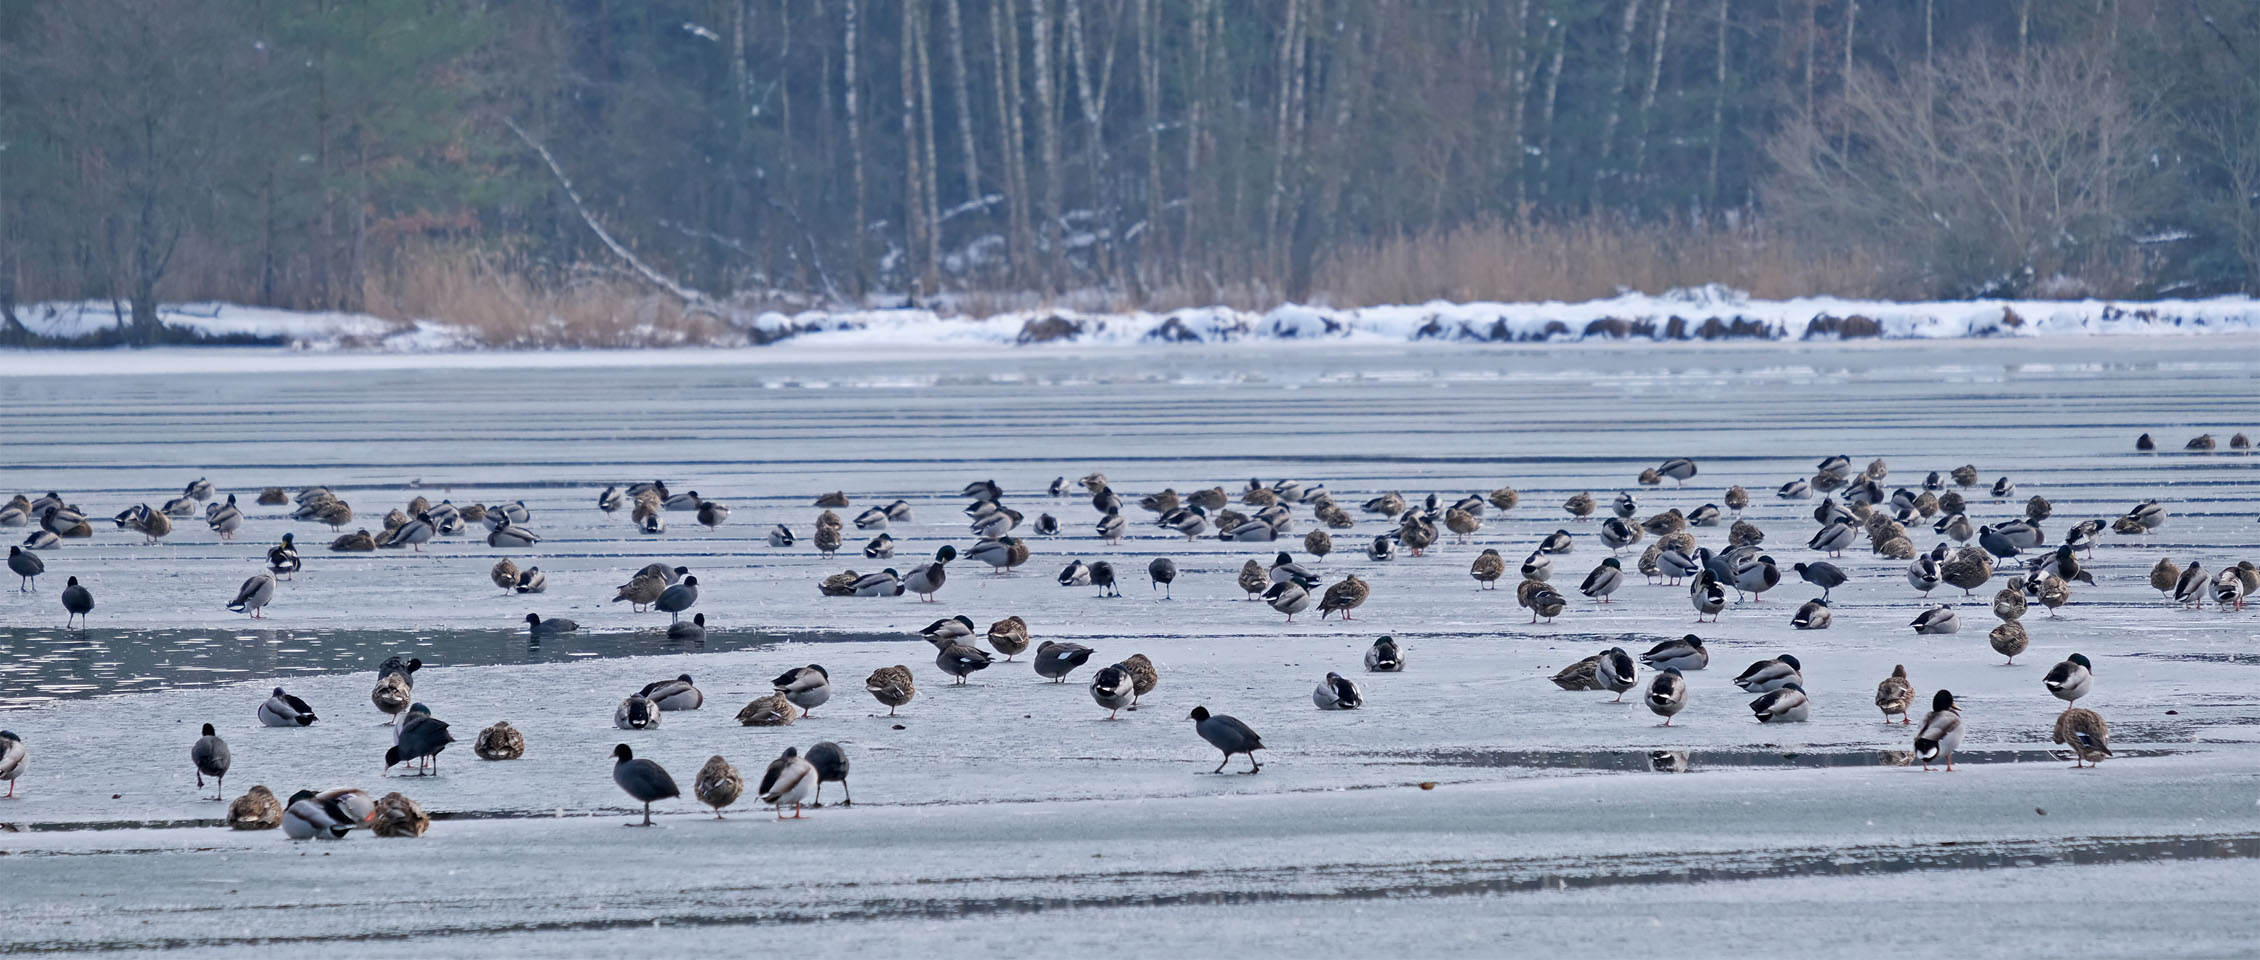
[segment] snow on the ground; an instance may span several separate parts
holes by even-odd
[[[1956,339],[1995,337],[2183,336],[2260,330],[2260,304],[2247,297],[2152,301],[2046,300],[1894,301],[1821,297],[1763,300],[1715,284],[1656,295],[1633,293],[1582,302],[1446,302],[1349,308],[1288,304],[1260,311],[1210,307],[1157,312],[1096,312],[1063,308],[1016,310],[976,319],[920,309],[819,309],[796,313],[737,311],[727,318],[756,344],[795,343],[819,347],[897,350],[913,347],[1100,347],[1295,343],[1402,344],[1435,341],[1455,343],[1563,343],[1585,341],[1700,342],[1721,340]],[[303,350],[446,352],[483,348],[477,330],[437,317],[404,324],[364,314],[291,311],[223,303],[164,304],[159,313],[166,324],[217,336],[238,334],[277,339]],[[34,303],[19,312],[31,333],[62,337],[84,336],[117,325],[119,305],[106,301]],[[652,346],[677,345],[659,337]]]
[[[2160,555],[2219,567],[2257,555],[2260,455],[2179,453],[2190,434],[2253,432],[2254,353],[2194,355],[2177,342],[1995,342],[1715,347],[1661,365],[1640,349],[1277,351],[888,361],[814,355],[801,364],[264,371],[260,376],[9,376],[2,490],[62,491],[102,521],[95,537],[51,552],[37,593],[0,592],[1,643],[31,649],[58,635],[60,577],[91,584],[101,626],[199,629],[269,648],[295,634],[388,628],[428,664],[415,691],[460,737],[435,778],[379,778],[385,745],[367,670],[287,680],[326,717],[303,731],[258,728],[252,714],[272,680],[54,703],[0,714],[34,749],[31,771],[0,811],[14,914],[10,941],[43,949],[217,952],[268,938],[341,937],[345,954],[397,954],[420,932],[460,934],[502,956],[694,946],[741,925],[789,953],[863,956],[892,943],[946,956],[1037,952],[1085,929],[1133,953],[1301,954],[1338,937],[1450,954],[1744,950],[1749,930],[1788,920],[1820,956],[1949,943],[1960,956],[2021,955],[2066,941],[2056,923],[2096,923],[2091,955],[2207,954],[2245,933],[2241,912],[2196,908],[2252,866],[2251,853],[2170,870],[2116,861],[2177,838],[2247,844],[2260,829],[2260,699],[2251,694],[2260,612],[2181,611],[2159,601],[2144,575]],[[2150,537],[2106,536],[2062,620],[2028,613],[2034,646],[2010,668],[1986,646],[1990,591],[1957,603],[1962,634],[1915,638],[1904,563],[1852,552],[1830,631],[1793,632],[1789,613],[1816,591],[1796,582],[1696,627],[1683,590],[1632,580],[1607,608],[1578,598],[1557,623],[1529,625],[1510,590],[1478,592],[1466,566],[1486,546],[1519,560],[1545,532],[1574,532],[1553,581],[1572,588],[1607,551],[1558,506],[1569,493],[1635,491],[1642,515],[1711,502],[1739,482],[1782,565],[1811,560],[1812,501],[1777,501],[1770,491],[1832,452],[1889,461],[1886,490],[1966,462],[2020,484],[2011,500],[1968,491],[1978,521],[2016,517],[2031,494],[2054,502],[2048,534],[2158,496],[2174,517]],[[1356,549],[1389,525],[1364,514],[1316,567],[1329,583],[1354,570],[1374,587],[1356,622],[1294,620],[1236,597],[1239,564],[1299,545],[1310,515],[1279,545],[1183,541],[1147,524],[1136,494],[1244,484],[1248,476],[1322,482],[1347,506],[1388,490],[1452,497],[1512,484],[1523,499],[1466,543],[1377,564]],[[238,542],[222,543],[193,519],[152,547],[105,521],[128,503],[158,503],[201,474],[248,502],[261,486],[332,485],[368,524],[409,497],[528,504],[544,543],[511,557],[551,574],[542,597],[501,596],[485,577],[498,552],[461,537],[416,554],[330,555],[327,529],[254,504]],[[161,824],[218,815],[195,791],[185,753],[199,723],[217,723],[237,756],[228,791],[349,785],[408,792],[444,819],[421,841],[354,840],[313,850],[267,835]],[[753,779],[780,749],[826,739],[850,751],[857,807],[779,826],[748,802],[717,824],[685,800],[661,804],[662,828],[631,830],[606,752],[627,741],[685,784],[716,753]],[[1022,658],[949,687],[916,628],[959,612],[981,624],[1017,613],[1036,635],[1155,659],[1163,681],[1144,709],[1107,722],[1084,685],[1041,683]],[[842,569],[906,568],[944,543],[969,546],[957,487],[990,477],[1020,511],[1062,521],[1017,575],[996,578],[960,559],[938,602],[820,598],[815,580]],[[1690,631],[1713,646],[1690,707],[1667,730],[1639,705],[1555,690],[1547,675],[1612,643],[1635,649]],[[666,617],[606,603],[628,572],[657,559],[692,566],[714,629],[850,637],[700,654],[656,643]],[[1879,722],[1871,692],[1894,663],[1965,700],[1971,761],[1951,775],[1882,764],[1913,732]],[[647,657],[476,667],[448,664],[447,634],[518,631],[528,609],[655,640]],[[2093,696],[2126,756],[2081,773],[2042,753],[2058,703],[2038,678],[2073,650],[2098,664]],[[807,543],[815,495],[839,488],[862,507],[910,499],[894,558],[819,557]],[[592,505],[605,484],[655,477],[736,508],[718,531],[671,513],[667,535],[647,538]],[[1797,652],[1818,705],[1810,724],[1756,725],[1730,680],[1747,662]],[[832,671],[835,699],[790,728],[741,728],[733,714],[786,668],[816,662]],[[220,608],[283,531],[307,546],[307,565],[257,626]],[[1266,737],[1263,773],[1208,776],[1217,760],[1183,717],[1197,703],[1242,717]],[[646,733],[613,730],[612,707],[643,683],[687,671],[709,702]],[[1097,470],[1130,498],[1131,540],[1103,545],[1087,498],[1043,496],[1050,479]],[[900,663],[917,675],[920,696],[890,721],[859,686],[873,668]],[[1110,560],[1125,573],[1123,600],[1051,582],[1067,559]],[[497,718],[527,732],[524,760],[479,762],[467,740]],[[1331,669],[1366,685],[1367,710],[1320,713],[1309,691]],[[1382,632],[1408,647],[1405,674],[1364,675],[1358,656]],[[1687,487],[1637,488],[1637,470],[1680,454],[1702,465]],[[2091,920],[2082,901],[2150,882],[2159,895]],[[1688,753],[1687,775],[1616,772],[1658,750]],[[1143,572],[1155,555],[1179,564],[1174,600],[1158,600]],[[1812,860],[1844,863],[1843,878],[1753,879]],[[804,538],[790,549],[763,539],[780,522]]]

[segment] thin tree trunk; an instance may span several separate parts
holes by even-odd
[[[1046,297],[1058,293],[1062,279],[1061,264],[1060,219],[1064,189],[1057,114],[1058,99],[1053,83],[1052,53],[1053,35],[1049,0],[1033,0],[1031,27],[1033,81],[1037,97],[1039,156],[1044,184],[1039,211],[1038,236],[1043,267],[1042,289]]]
[[[979,202],[984,197],[980,181],[978,152],[976,148],[975,124],[969,92],[968,73],[965,52],[965,39],[960,0],[944,0],[944,10],[949,36],[954,106],[957,113],[963,164],[962,173],[965,184],[965,203]]]
[[[2018,11],[2017,30],[2017,44],[2020,61],[2029,62],[2030,49],[2029,42],[2031,11],[2032,7],[2031,0],[2020,0]]]
[[[1728,87],[1728,46],[1731,0],[1719,0],[1716,29],[1715,72],[1715,87],[1711,120],[1711,134],[1706,172],[1705,203],[1706,214],[1715,216],[1719,208],[1719,163],[1725,132],[1725,109]]]
[[[867,228],[865,160],[858,113],[857,68],[858,0],[844,0],[845,21],[843,50],[844,72],[843,98],[851,158],[852,210],[850,225],[851,239],[850,291],[859,303],[868,287],[865,235]]]
[[[1818,11],[1821,0],[1806,0],[1805,19],[1803,30],[1805,47],[1802,62],[1803,108],[1809,118],[1815,109],[1815,62],[1817,58],[1817,38],[1819,34]]]
[[[1566,25],[1553,25],[1553,50],[1542,97],[1541,117],[1539,179],[1539,197],[1543,200],[1549,196],[1551,189],[1550,169],[1553,150],[1554,121],[1558,90],[1564,60],[1566,41]]]
[[[1137,261],[1129,265],[1128,274],[1141,294],[1157,268],[1155,258],[1148,252],[1164,249],[1164,199],[1162,195],[1162,150],[1160,124],[1160,73],[1156,48],[1159,8],[1158,0],[1136,0],[1134,14],[1137,21],[1140,89],[1147,146],[1146,213],[1136,250],[1140,251]]]
[[[1641,120],[1633,160],[1628,170],[1629,176],[1637,180],[1642,176],[1654,121],[1654,108],[1658,93],[1665,57],[1672,4],[1673,0],[1658,0],[1657,22],[1654,32],[1650,71],[1640,105]]]
[[[1063,32],[1077,86],[1077,101],[1082,111],[1086,137],[1086,155],[1090,168],[1090,202],[1094,216],[1094,227],[1104,240],[1093,245],[1094,266],[1102,282],[1112,278],[1111,248],[1119,239],[1113,203],[1106,190],[1105,174],[1110,164],[1110,157],[1104,141],[1104,114],[1112,77],[1113,45],[1110,39],[1095,83],[1089,67],[1088,32],[1083,22],[1081,0],[1066,0]],[[1110,38],[1115,31],[1104,31]]]
[[[1020,78],[1015,0],[997,0],[990,7],[991,39],[996,52],[992,60],[998,112],[998,131],[1003,140],[1008,218],[1008,263],[1011,282],[1024,285],[1031,263],[1028,205],[1030,195],[1025,157],[1026,143],[1019,98]]]
[[[1641,0],[1624,0],[1624,13],[1614,49],[1615,75],[1607,97],[1607,106],[1600,135],[1598,160],[1593,167],[1592,190],[1588,200],[1588,208],[1598,210],[1603,206],[1602,186],[1612,157],[1615,137],[1621,118],[1623,95],[1629,72],[1630,52]]]
[[[1525,36],[1530,0],[1517,0],[1514,17],[1508,31],[1510,85],[1506,118],[1511,157],[1508,173],[1513,183],[1514,216],[1518,224],[1527,217],[1527,195],[1525,118],[1529,93],[1528,82],[1528,47]]]
[[[919,26],[916,45],[924,180],[922,190],[925,206],[926,271],[922,285],[930,293],[940,291],[940,249],[942,226],[938,195],[938,161],[933,112],[934,102],[930,56],[930,24],[926,8],[920,5],[917,19]]]
[[[1298,71],[1301,24],[1301,0],[1286,0],[1286,24],[1282,32],[1277,60],[1276,121],[1273,141],[1274,159],[1271,187],[1266,203],[1265,232],[1262,241],[1271,252],[1269,259],[1276,266],[1282,206],[1286,195],[1292,155],[1291,128],[1294,116],[1293,90]]]
[[[1202,202],[1201,186],[1212,181],[1201,167],[1202,146],[1205,134],[1204,111],[1209,89],[1208,53],[1210,44],[1208,25],[1214,0],[1193,0],[1191,48],[1191,63],[1185,88],[1187,98],[1185,131],[1186,149],[1183,177],[1183,214],[1179,236],[1179,262],[1181,270],[1188,264],[1197,233]]]
[[[1924,64],[1927,74],[1933,65],[1934,35],[1934,0],[1924,0],[1923,7],[1923,36]]]
[[[1858,6],[1857,0],[1846,0],[1844,40],[1844,57],[1842,70],[1839,83],[1848,89],[1854,65],[1854,48]],[[1839,152],[1848,152],[1851,129],[1851,121],[1848,116],[1845,126],[1840,135]]]
[[[921,151],[918,133],[917,72],[916,58],[917,4],[902,3],[898,71],[901,100],[901,121],[904,186],[903,204],[905,279],[910,301],[914,304],[928,291],[920,283],[930,265],[920,263],[928,245],[923,230],[931,227],[923,221],[926,206],[922,193],[924,178],[921,168]]]

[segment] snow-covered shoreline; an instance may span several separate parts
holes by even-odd
[[[690,343],[677,331],[652,330],[648,341],[605,345],[632,349],[790,344],[836,348],[928,348],[1202,346],[1229,344],[1330,343],[1373,345],[1422,343],[1547,344],[1590,342],[1698,343],[1723,341],[1924,340],[2002,337],[2186,336],[2260,332],[2260,301],[2240,296],[2192,300],[1988,300],[1912,302],[1821,297],[1763,300],[1715,285],[1653,295],[1633,293],[1583,302],[1452,302],[1348,308],[1287,304],[1260,311],[1207,307],[1160,311],[1095,312],[1064,309],[1018,310],[980,318],[949,316],[927,309],[811,310],[792,314],[744,309],[725,317],[724,334],[710,343]],[[436,318],[404,323],[359,313],[294,311],[206,302],[162,305],[158,315],[166,325],[215,338],[252,338],[297,351],[442,353],[524,348],[518,343],[492,342],[476,328]],[[36,336],[67,339],[97,335],[119,324],[116,304],[89,301],[35,304],[17,311],[26,330]]]

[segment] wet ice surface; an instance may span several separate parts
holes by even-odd
[[[14,916],[2,942],[34,950],[218,950],[265,940],[346,937],[345,954],[429,953],[428,934],[457,933],[491,953],[577,954],[670,948],[750,931],[790,953],[1026,953],[1107,937],[1125,952],[1306,953],[1321,934],[1441,953],[1729,951],[1765,922],[1846,932],[1799,942],[1803,953],[1855,955],[1950,941],[1959,955],[2024,955],[2069,942],[2100,956],[2219,955],[2251,933],[2244,912],[2204,908],[2254,876],[2260,797],[2260,613],[2174,610],[2146,585],[2151,563],[2260,559],[2260,456],[2133,453],[2130,439],[2255,431],[2256,342],[1980,344],[1647,349],[1304,351],[1024,357],[1007,352],[698,366],[674,354],[616,367],[326,370],[7,379],[1,489],[63,492],[99,520],[96,537],[54,550],[35,594],[0,593],[1,723],[34,747],[30,771],[0,811]],[[2034,645],[2009,668],[1986,645],[1989,592],[1960,603],[1961,635],[1915,638],[1903,563],[1849,553],[1830,631],[1791,631],[1799,583],[1696,627],[1683,590],[1631,581],[1608,608],[1578,599],[1557,623],[1529,625],[1507,589],[1478,593],[1465,569],[1485,545],[1517,560],[1556,527],[1578,535],[1553,578],[1572,587],[1606,550],[1557,506],[1570,492],[1636,490],[1643,515],[1710,502],[1739,482],[1782,565],[1810,560],[1811,501],[1778,502],[1769,491],[1831,452],[1891,463],[1886,490],[1966,462],[2019,483],[2013,501],[1971,494],[1977,522],[2015,517],[2033,493],[2054,501],[2048,533],[2160,496],[2175,516],[2148,538],[2106,536],[2062,620],[2027,614]],[[1452,496],[1513,484],[1523,502],[1463,544],[1376,565],[1355,548],[1388,525],[1364,515],[1317,567],[1329,582],[1352,570],[1374,585],[1354,624],[1285,618],[1237,596],[1236,568],[1271,548],[1168,537],[1131,506],[1132,540],[1105,546],[1086,499],[1041,496],[1052,477],[1097,469],[1128,495],[1283,477],[1323,483],[1348,505],[1385,490]],[[512,558],[550,574],[545,596],[502,595],[486,577],[498,551],[462,537],[410,554],[329,554],[329,529],[260,506],[232,545],[190,520],[154,547],[106,522],[131,502],[159,503],[199,474],[250,501],[261,486],[331,485],[368,525],[416,493],[457,503],[526,500],[543,543]],[[672,800],[654,831],[631,830],[605,753],[625,740],[688,784],[707,755],[726,754],[751,779],[781,748],[826,739],[847,747],[858,804],[780,826],[746,804],[719,824]],[[348,786],[407,791],[440,819],[421,842],[354,840],[317,849],[203,826],[222,805],[198,800],[184,753],[201,722],[217,723],[237,757],[228,789]],[[949,688],[911,630],[956,613],[1027,618],[1032,634],[1155,659],[1163,681],[1145,708],[1108,723],[1077,677],[1053,686],[1016,661]],[[995,579],[960,560],[938,602],[819,598],[814,581],[842,569],[906,568],[944,543],[969,546],[956,488],[993,476],[1017,509],[1062,520],[1019,574]],[[1693,630],[1715,650],[1675,725],[1544,678],[1611,643],[1637,649]],[[426,660],[415,691],[461,738],[432,778],[378,778],[389,732],[368,700],[373,663],[393,651]],[[1878,722],[1871,692],[1899,662],[1924,696],[1946,685],[1965,701],[1967,762],[1951,777],[1893,765],[1913,734]],[[2088,654],[2121,758],[2077,774],[2049,753],[2045,669],[2074,650]],[[839,488],[862,507],[910,499],[893,562],[817,557],[807,541],[815,494]],[[702,649],[664,641],[665,617],[605,602],[635,568],[656,560],[692,567],[714,635]],[[709,532],[680,512],[653,538],[592,507],[604,484],[654,477],[733,505],[729,524]],[[1795,651],[1817,704],[1810,724],[1759,726],[1729,681],[1747,662]],[[783,669],[815,661],[833,672],[835,700],[790,728],[740,728],[732,715]],[[1243,718],[1269,743],[1262,775],[1223,775],[1182,717],[1196,703]],[[696,675],[709,705],[644,733],[613,730],[612,707],[645,681]],[[285,530],[310,549],[262,623],[221,609]],[[871,669],[898,662],[917,674],[920,696],[891,721],[859,688]],[[1128,574],[1120,601],[1051,581],[1068,558],[1109,559]],[[326,717],[303,731],[258,728],[255,706],[280,682]],[[467,749],[477,728],[506,717],[529,738],[524,760],[485,764]],[[1316,712],[1308,692],[1328,669],[1357,675],[1370,701],[1360,713]],[[92,630],[63,632],[56,592],[74,574],[98,596]],[[1685,490],[1635,488],[1639,468],[1693,455],[1703,471]],[[1386,631],[1409,650],[1405,674],[1356,674],[1361,650]],[[580,620],[584,634],[530,646],[520,622],[528,610]],[[1154,555],[1178,562],[1175,601],[1159,601],[1142,573]],[[2082,907],[2136,887],[2151,892],[2112,911]],[[779,521],[804,538],[792,549],[765,543]]]

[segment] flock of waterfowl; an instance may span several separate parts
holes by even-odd
[[[1831,559],[1864,542],[1875,555],[1909,561],[1905,580],[1923,597],[1944,586],[1971,596],[2006,571],[1988,643],[2011,662],[2030,645],[2023,619],[2034,603],[2054,617],[2094,575],[2081,563],[2105,534],[2140,536],[2168,523],[2169,508],[2151,499],[2115,518],[2075,521],[2052,547],[2042,528],[2054,507],[2039,495],[2021,501],[2021,516],[1978,525],[1968,515],[1977,502],[2013,502],[2017,486],[2006,476],[1986,486],[1968,465],[1886,492],[1887,464],[1832,456],[1772,492],[1784,502],[1821,496],[1805,548],[1816,555],[1787,569],[1821,594],[1795,608],[1789,623],[1799,631],[1830,628],[1829,592],[1852,578]],[[1565,528],[1543,536],[1518,567],[1488,548],[1468,568],[1480,590],[1519,572],[1515,598],[1536,623],[1564,613],[1570,592],[1607,605],[1629,580],[1619,555],[1652,536],[1633,566],[1651,584],[1684,585],[1697,623],[1717,619],[1731,590],[1754,606],[1788,577],[1762,546],[1767,534],[1743,516],[1751,494],[1734,485],[1716,503],[1640,516],[1639,496],[1628,490],[1606,502],[1579,492],[1560,506],[1576,522],[1602,515],[1593,539],[1609,551],[1574,587],[1554,582],[1555,565],[1582,539]],[[1222,487],[1141,495],[1133,503],[1175,536],[1265,544],[1294,536],[1298,505],[1318,523],[1300,542],[1315,561],[1333,552],[1332,530],[1351,528],[1357,516],[1318,484],[1250,481],[1235,497]],[[949,584],[949,565],[963,557],[1003,574],[1031,560],[1024,524],[1041,536],[1061,536],[1062,521],[1046,511],[1030,522],[991,480],[963,487],[974,542],[961,552],[949,544],[908,569],[830,574],[816,585],[824,596],[936,598]],[[290,838],[337,838],[363,827],[384,836],[421,836],[430,819],[412,799],[351,788],[296,792],[286,804],[261,785],[232,801],[225,822],[236,829],[282,828]],[[1711,651],[1692,633],[1636,655],[1617,645],[1579,660],[1550,677],[1562,690],[1634,693],[1667,727],[1694,702],[1689,674],[1709,668]],[[1012,615],[982,628],[968,616],[940,617],[918,633],[953,684],[1029,651],[1033,672],[1060,684],[1094,660],[1090,646],[1047,639],[1032,645],[1028,623]],[[1421,556],[1444,537],[1468,543],[1490,512],[1518,509],[1521,495],[1506,486],[1448,501],[1380,493],[1353,508],[1394,525],[1361,548],[1373,562]],[[410,549],[484,526],[489,547],[512,551],[541,543],[525,503],[460,506],[418,498],[385,516],[382,532],[340,535],[331,551]],[[1370,598],[1372,585],[1352,572],[1330,585],[1287,550],[1240,566],[1235,585],[1290,620],[1311,608],[1347,619]],[[384,773],[404,764],[430,775],[455,735],[414,693],[421,660],[393,657],[379,667],[370,702],[393,720]],[[843,748],[830,741],[785,750],[765,768],[753,794],[782,816],[816,803],[823,783],[846,784],[850,764]],[[52,493],[0,505],[0,525],[39,526],[8,558],[22,591],[35,591],[45,552],[93,532],[85,511]],[[2108,726],[2098,712],[2076,705],[2094,689],[2094,663],[2075,652],[2045,673],[2042,689],[2066,703],[2052,733],[2081,767],[2111,757]],[[2181,566],[2165,557],[2150,571],[2150,584],[2176,605],[2239,610],[2260,587],[2260,570],[2250,560]],[[670,614],[669,637],[703,638],[698,579],[686,566],[650,563],[619,585],[611,601]],[[1733,679],[1758,723],[1802,723],[1812,714],[1800,657],[1788,652],[1751,664]],[[221,540],[244,529],[243,510],[201,478],[159,509],[137,504],[115,515],[115,525],[154,541],[199,511]],[[691,512],[707,528],[728,522],[729,506],[655,481],[606,488],[595,502],[607,514],[625,510],[639,532],[662,532],[667,512]],[[832,684],[822,664],[790,668],[736,715],[744,726],[788,726],[831,700]],[[647,684],[613,708],[620,730],[656,730],[667,714],[701,710],[705,697],[688,673]],[[1161,679],[1152,659],[1137,654],[1094,671],[1087,692],[1110,719],[1138,707]],[[1963,732],[1962,704],[1939,688],[1913,737],[1913,758],[1951,770]],[[288,532],[266,551],[266,569],[243,582],[225,606],[258,618],[304,562]],[[1093,535],[1110,544],[1125,538],[1130,501],[1098,474],[1054,480],[1046,494],[1062,501],[1078,486],[1096,512]],[[650,816],[652,804],[682,795],[667,770],[623,743],[614,748],[613,781]],[[1249,724],[1196,705],[1186,719],[1226,763],[1266,747]],[[343,529],[355,513],[331,491],[315,486],[292,496],[268,487],[258,503],[291,506],[293,518]],[[718,755],[696,773],[692,795],[719,815],[746,793],[743,777]],[[900,500],[855,515],[867,559],[892,558],[891,524],[910,520],[910,505]],[[210,776],[223,795],[232,750],[208,722],[188,749],[199,790]],[[915,674],[900,664],[874,669],[864,688],[891,715],[917,697]],[[1874,706],[1909,727],[1920,696],[1904,664],[1876,686]],[[265,727],[309,727],[321,718],[309,703],[277,686],[255,711]],[[1123,574],[1111,562],[1074,559],[1058,574],[1058,583],[1119,597]],[[822,512],[809,539],[826,556],[844,548],[844,492],[817,497]],[[524,735],[504,720],[481,730],[472,749],[481,760],[514,760],[526,751]],[[1311,693],[1319,710],[1358,710],[1367,698],[1357,681],[1330,670]],[[513,594],[544,594],[547,576],[504,557],[489,572],[496,586]],[[1408,668],[1405,645],[1384,635],[1364,651],[1364,670],[1391,674]],[[15,732],[0,731],[0,776],[14,793],[30,748]],[[1962,618],[1947,604],[1927,607],[1910,623],[1916,634],[1957,634]],[[1678,457],[1639,474],[1638,485],[1683,484],[1699,473],[1695,461]],[[59,597],[73,627],[97,607],[89,588],[70,575]],[[1169,557],[1155,557],[1145,568],[1151,588],[1169,598],[1179,570]],[[535,639],[578,631],[573,620],[526,613],[526,630]],[[1727,526],[1723,550],[1697,544],[1697,530]],[[1911,543],[1924,523],[1944,539],[1926,552]],[[774,547],[802,539],[781,523],[767,537]],[[2185,449],[2212,451],[2210,435]]]

